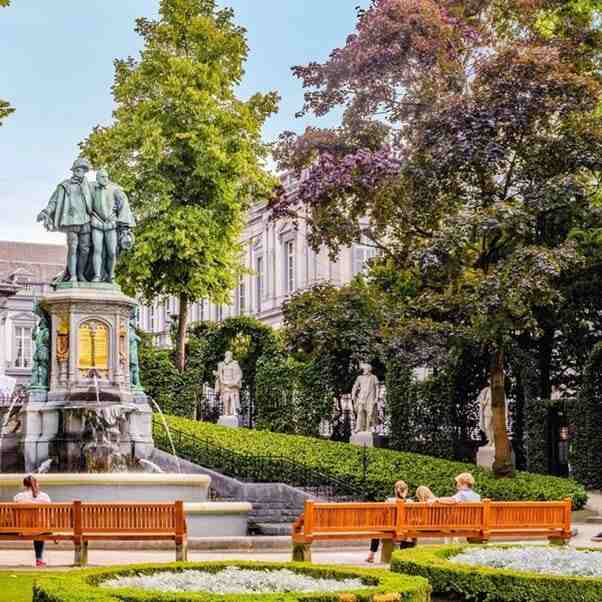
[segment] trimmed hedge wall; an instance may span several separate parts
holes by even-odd
[[[460,594],[470,600],[479,600],[491,602],[597,602],[602,599],[602,579],[583,577],[565,577],[529,572],[524,572],[451,563],[448,559],[462,552],[468,546],[430,546],[394,553],[390,570],[400,573],[424,577],[428,579],[436,595]]]
[[[413,453],[373,448],[366,450],[368,462],[365,483],[362,479],[364,450],[354,445],[306,437],[239,428],[233,429],[171,416],[166,418],[172,428],[185,432],[217,446],[251,456],[283,458],[344,480],[359,491],[365,490],[368,498],[383,499],[391,495],[395,480],[404,479],[413,491],[418,485],[427,485],[439,496],[452,494],[454,489],[453,479],[455,475],[467,471],[472,472],[477,481],[477,490],[482,496],[497,500],[560,500],[570,496],[576,509],[583,507],[587,500],[587,494],[582,486],[572,480],[520,472],[510,479],[496,479],[491,472],[481,469],[474,465],[429,457]],[[186,445],[186,437],[180,441],[175,436],[176,447]],[[182,447],[182,452],[189,451],[192,456],[195,448],[187,450]]]
[[[427,581],[419,577],[411,577],[383,570],[356,569],[298,563],[232,562],[187,563],[140,565],[109,569],[98,569],[67,573],[39,579],[34,586],[33,602],[264,602],[423,602],[429,602],[431,589]],[[218,572],[230,566],[259,570],[270,570],[289,569],[318,578],[363,578],[367,587],[349,592],[323,593],[296,593],[240,594],[221,595],[206,593],[163,593],[149,590],[113,589],[98,587],[102,582],[111,578],[168,571],[199,570],[210,572]]]
[[[585,371],[583,387],[579,394],[578,402],[571,407],[571,422],[575,428],[575,435],[571,445],[570,462],[573,475],[592,489],[602,489],[602,343],[595,346]]]

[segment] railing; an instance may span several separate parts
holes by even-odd
[[[173,428],[170,431],[179,457],[230,477],[246,482],[283,483],[299,488],[319,498],[327,500],[361,500],[364,496],[364,485],[356,487],[333,476],[280,457],[244,454],[215,445],[209,441]],[[159,449],[171,453],[171,446],[162,423],[154,416],[153,423],[153,433],[155,444]],[[365,470],[361,482],[365,482]]]

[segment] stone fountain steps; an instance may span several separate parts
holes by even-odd
[[[259,535],[268,536],[286,536],[290,537],[292,534],[292,523],[284,523],[256,523],[249,527]]]
[[[253,507],[249,515],[249,522],[255,525],[265,525],[264,529],[267,534],[285,534],[290,536],[290,529],[293,522],[303,511],[305,500],[317,499],[310,493],[283,483],[253,483],[243,482],[180,458],[179,463],[182,472],[193,474],[202,474],[211,477],[211,489],[220,500],[249,502]],[[155,448],[149,459],[167,472],[172,473],[177,471],[178,463],[173,455]],[[278,533],[275,525],[280,525]]]

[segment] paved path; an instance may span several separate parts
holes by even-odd
[[[89,553],[91,566],[103,566],[119,564],[146,563],[165,563],[174,561],[174,552],[170,550],[97,550],[91,549]],[[230,560],[290,561],[290,552],[286,551],[259,552],[229,551],[225,552],[211,551],[194,551],[189,551],[189,561]],[[365,550],[357,547],[334,549],[317,549],[312,552],[313,562],[320,564],[343,564],[367,567],[374,566],[384,566],[377,563],[370,565],[365,562],[367,551],[367,545]],[[1,549],[0,554],[0,570],[17,570],[30,569],[33,561],[33,550],[17,549],[13,550]],[[54,544],[48,543],[46,558],[50,568],[69,567],[73,560],[73,550],[54,549]],[[602,530],[602,525],[578,524],[574,526],[579,530],[579,534],[573,538],[570,545],[578,546],[599,547],[602,551],[602,544],[590,543],[590,537]],[[531,541],[530,543],[543,543]]]

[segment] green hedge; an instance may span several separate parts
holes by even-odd
[[[197,422],[177,417],[166,417],[172,428],[188,433],[217,446],[251,456],[283,458],[341,479],[360,491],[364,486],[368,498],[381,499],[391,495],[396,479],[404,479],[413,491],[418,485],[427,485],[439,496],[453,494],[453,477],[462,472],[471,471],[477,480],[477,490],[482,496],[497,500],[559,500],[571,496],[575,510],[584,507],[588,495],[582,486],[572,480],[520,472],[510,479],[496,479],[491,472],[479,468],[474,465],[429,457],[413,453],[374,448],[366,450],[368,462],[365,484],[362,478],[363,472],[363,450],[357,446],[307,437],[244,429],[232,429],[203,422]],[[187,439],[183,438],[180,443],[176,437],[176,445],[187,446]],[[181,450],[192,457],[195,448]]]
[[[468,546],[428,546],[394,553],[390,570],[400,573],[424,577],[428,579],[436,595],[460,594],[470,600],[479,600],[489,602],[596,602],[602,599],[602,579],[583,577],[566,577],[483,567],[451,563],[448,559],[462,552]]]
[[[583,386],[576,403],[571,406],[570,410],[571,422],[575,428],[575,434],[571,445],[570,462],[573,474],[590,488],[595,489],[602,489],[602,402],[602,380],[600,376],[602,372],[602,343],[593,348],[583,379]]]
[[[99,569],[68,573],[39,579],[34,586],[33,602],[261,602],[293,602],[297,601],[312,602],[371,602],[379,600],[383,602],[429,602],[431,589],[426,580],[381,570],[356,569],[296,563],[232,562],[187,563],[143,565],[109,569]],[[236,594],[224,595],[205,593],[166,593],[129,589],[113,589],[98,587],[103,582],[111,578],[167,571],[198,570],[217,572],[229,566],[261,570],[276,570],[286,568],[318,578],[333,578],[337,579],[362,578],[367,587],[349,592],[323,593]]]

